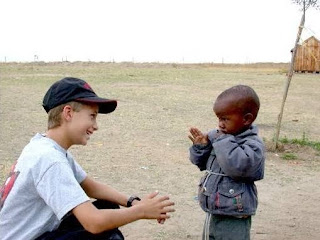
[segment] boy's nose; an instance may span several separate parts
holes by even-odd
[[[98,129],[98,125],[96,121],[93,126],[94,131],[97,131]]]
[[[220,120],[218,125],[220,129],[224,129],[225,126],[223,122],[221,121]]]

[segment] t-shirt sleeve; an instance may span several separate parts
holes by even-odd
[[[87,177],[87,174],[86,173],[78,163],[74,160],[72,160],[71,163],[72,170],[76,179],[79,184]]]
[[[37,190],[42,199],[45,201],[47,205],[51,207],[53,211],[56,215],[59,220],[61,220],[65,214],[66,214],[76,206],[89,200],[89,198],[79,184],[83,179],[82,179],[86,175],[80,174],[77,178],[74,174],[68,163],[60,162],[54,162],[45,172],[42,176],[40,180],[36,185]]]

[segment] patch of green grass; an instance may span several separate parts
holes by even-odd
[[[281,156],[281,158],[285,160],[293,160],[297,159],[297,156],[295,154],[291,153],[286,153]]]
[[[296,144],[302,146],[309,146],[316,150],[320,152],[320,142],[312,141],[311,141],[303,134],[302,138],[300,139],[289,139],[286,137],[279,139],[280,142],[284,144]]]

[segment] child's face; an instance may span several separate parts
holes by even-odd
[[[70,146],[71,145],[77,144],[82,145],[86,145],[88,140],[89,140],[94,131],[98,130],[98,126],[96,121],[98,113],[98,105],[95,104],[91,105],[86,105],[84,104],[79,112],[73,111],[69,127]]]
[[[247,129],[248,125],[248,123],[245,118],[242,112],[237,107],[235,103],[232,99],[222,99],[216,101],[213,109],[219,121],[219,130],[225,134],[229,134],[236,135],[242,132]]]

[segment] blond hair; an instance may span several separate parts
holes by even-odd
[[[61,118],[61,114],[65,106],[67,105],[71,106],[71,107],[74,111],[78,112],[82,109],[83,105],[82,103],[73,101],[63,104],[62,104],[52,109],[48,112],[48,130],[51,129],[55,128],[61,125],[62,120]]]

